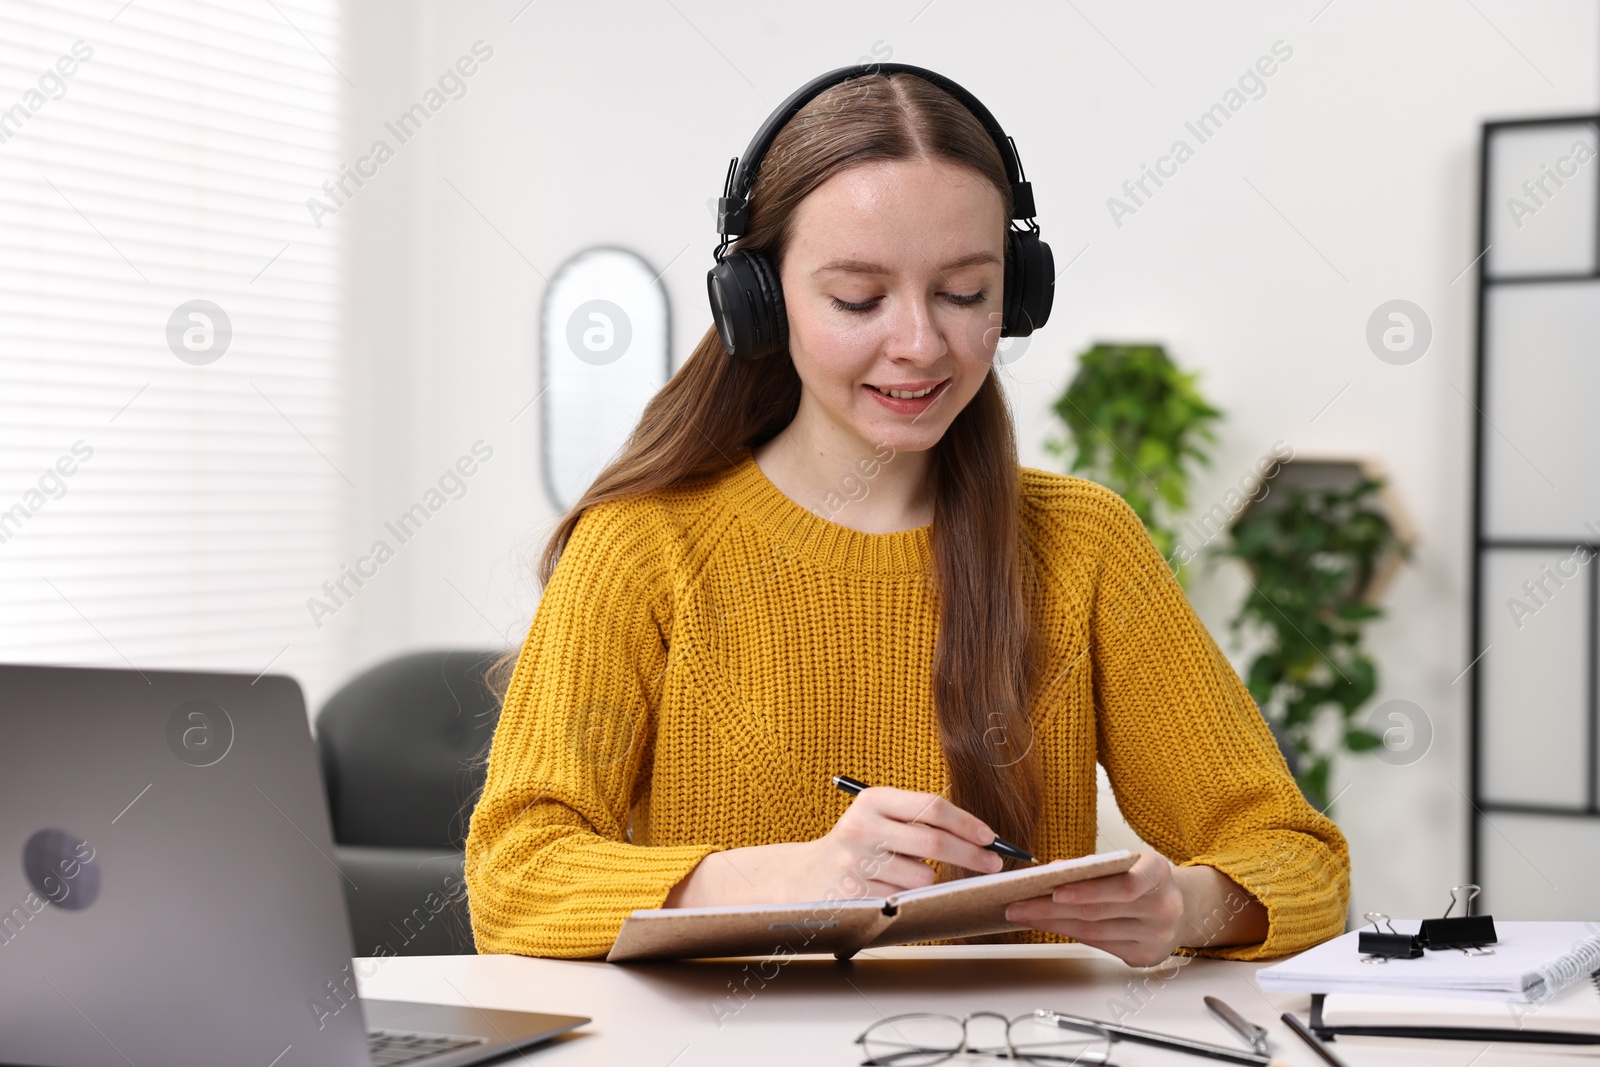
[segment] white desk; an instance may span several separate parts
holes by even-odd
[[[1259,993],[1253,977],[1257,965],[1198,959],[1146,971],[1129,968],[1113,957],[1078,944],[899,948],[862,953],[846,965],[826,956],[797,956],[786,960],[613,964],[504,955],[370,958],[355,961],[361,996],[590,1016],[593,1022],[528,1054],[526,1062],[540,1067],[591,1064],[686,1067],[699,1064],[856,1065],[863,1057],[853,1038],[881,1016],[922,1010],[955,1015],[990,1009],[1010,1016],[1045,1007],[1182,1034],[1223,1045],[1235,1039],[1203,1009],[1202,996],[1212,993],[1271,1031],[1275,1056],[1298,1067],[1321,1067],[1322,1061],[1279,1021],[1280,1011],[1308,1011],[1309,998]],[[1444,1042],[1361,1042],[1345,1039],[1331,1046],[1349,1066],[1506,1067],[1513,1064],[1594,1062],[1590,1057],[1529,1055],[1526,1046]],[[1219,1061],[1122,1043],[1114,1056],[1119,1065],[1197,1066]],[[1002,1038],[993,1022],[974,1022],[973,1040],[987,1045]],[[964,1057],[948,1061],[952,1067],[979,1067],[1007,1062],[989,1057]],[[732,989],[748,979],[749,992],[740,999]]]

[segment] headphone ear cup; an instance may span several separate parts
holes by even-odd
[[[1004,284],[1005,294],[1001,337],[1022,337],[1045,325],[1049,317],[1053,303],[1055,273],[1052,252],[1035,231],[1010,230],[1008,236]]]
[[[708,295],[714,320],[725,350],[731,357],[758,360],[785,350],[788,342],[786,310],[777,273],[764,253],[757,251],[736,251],[729,254],[707,273]]]

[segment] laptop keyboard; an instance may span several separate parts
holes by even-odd
[[[373,1067],[391,1067],[485,1042],[483,1038],[374,1029],[368,1031],[369,1050]]]

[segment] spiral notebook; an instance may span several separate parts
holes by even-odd
[[[1358,947],[1359,931],[1352,931],[1257,972],[1257,981],[1263,991],[1320,994],[1377,994],[1489,1001],[1512,1001],[1526,1005],[1540,1003],[1579,983],[1600,968],[1600,924],[1575,922],[1500,921],[1495,924],[1499,938],[1492,954],[1469,956],[1458,950],[1429,950],[1419,959],[1396,959],[1383,963],[1363,963]],[[1417,933],[1419,922],[1394,920],[1394,927],[1400,933]]]

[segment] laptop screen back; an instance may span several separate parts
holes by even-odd
[[[210,1067],[223,1061],[278,1067],[367,1065],[365,1028],[350,966],[351,938],[312,736],[300,688],[288,677],[0,665],[0,1006],[0,1061],[57,1067],[71,1065]]]

